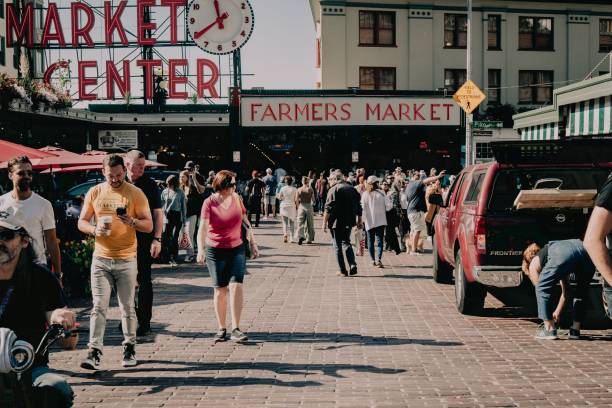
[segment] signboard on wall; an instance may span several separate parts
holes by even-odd
[[[98,149],[133,149],[138,147],[138,130],[100,130],[98,133]]]
[[[242,95],[241,106],[242,127],[309,126],[360,126],[377,125],[400,126],[458,126],[460,122],[460,107],[447,98],[389,97],[326,97],[322,96],[312,97],[267,97]]]

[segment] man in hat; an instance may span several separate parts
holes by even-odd
[[[58,280],[46,267],[37,262],[37,256],[32,246],[32,240],[28,230],[29,225],[22,212],[9,207],[0,211],[0,327],[8,328],[14,332],[18,340],[26,341],[36,348],[44,336],[47,324],[59,324],[68,329],[74,328],[76,319],[74,312],[67,309],[62,289]],[[34,359],[31,372],[33,407],[71,407],[73,402],[73,391],[64,378],[52,372],[48,366],[48,355]]]

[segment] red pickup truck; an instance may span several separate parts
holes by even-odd
[[[612,170],[612,143],[597,141],[541,142],[504,142],[491,144],[497,161],[467,167],[458,175],[445,198],[432,197],[442,206],[434,219],[433,252],[433,276],[436,283],[451,282],[454,278],[457,310],[465,314],[473,314],[482,310],[488,289],[499,288],[511,289],[521,286],[523,279],[521,270],[522,252],[530,242],[546,243],[551,240],[582,238],[591,212],[593,208],[545,208],[517,209],[514,204],[520,190],[531,190],[535,188],[560,188],[564,190],[597,189],[602,185]]]

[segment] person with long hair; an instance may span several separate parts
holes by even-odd
[[[203,203],[201,191],[192,182],[192,178],[190,172],[186,170],[181,171],[179,176],[180,190],[184,193],[186,200],[186,222],[185,220],[183,231],[187,232],[190,240],[192,240],[192,245],[186,249],[187,253],[185,260],[185,262],[194,262],[195,247],[195,243],[193,240],[198,217]]]
[[[310,186],[310,179],[305,176],[302,179],[302,186],[297,190],[296,197],[296,204],[298,208],[297,225],[298,223],[298,244],[301,245],[305,239],[308,244],[313,243],[315,234],[314,225],[314,218],[313,203],[315,199],[315,194],[313,190]]]
[[[231,339],[237,342],[244,342],[248,340],[247,336],[240,328],[240,322],[244,298],[243,283],[246,270],[246,245],[250,245],[251,252],[254,259],[258,256],[258,251],[244,204],[236,192],[236,174],[227,170],[221,170],[215,176],[213,183],[214,194],[207,198],[202,206],[201,221],[198,233],[198,250],[197,261],[201,264],[205,263],[211,276],[214,289],[214,305],[218,326],[218,330],[214,337],[215,342],[226,341],[227,337],[226,319],[228,299],[231,303],[231,316],[232,324]],[[247,228],[248,240],[243,242],[242,231],[243,222]]]
[[[368,240],[368,249],[374,266],[383,268],[382,259],[384,240],[384,232],[387,224],[386,215],[386,211],[392,208],[391,202],[388,198],[379,188],[379,179],[375,176],[368,176],[366,183],[366,189],[361,196],[362,213]]]
[[[286,186],[282,187],[279,193],[280,206],[280,210],[279,212],[282,218],[283,226],[283,238],[284,242],[293,242],[295,239],[295,225],[297,214],[296,202],[297,190],[293,185],[293,177],[288,175],[284,178]]]
[[[171,266],[177,266],[178,254],[178,242],[181,230],[184,228],[186,220],[186,201],[184,192],[179,187],[179,183],[178,179],[175,175],[171,175],[166,179],[167,186],[162,193],[162,207],[165,218],[165,227],[162,238],[166,248],[168,248],[169,262]]]

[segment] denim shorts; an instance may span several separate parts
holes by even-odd
[[[230,283],[243,283],[246,267],[246,263],[245,246],[242,244],[234,248],[224,248],[206,247],[206,264],[212,279],[213,287],[218,288],[227,287]]]

